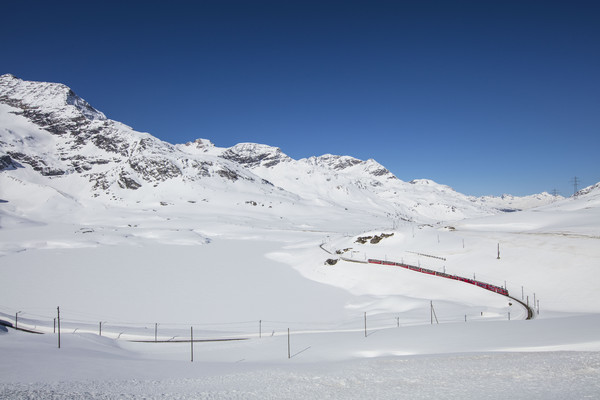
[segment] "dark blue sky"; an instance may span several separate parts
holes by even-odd
[[[274,145],[295,159],[329,153],[376,159],[403,180],[429,178],[467,194],[528,194],[556,189],[563,195],[572,195],[571,179],[577,175],[584,186],[600,182],[600,3],[595,1],[244,1],[210,1],[34,2],[23,0],[2,4],[0,73],[12,73],[23,79],[65,83],[107,116],[172,143],[183,143],[202,136],[225,148],[244,141]]]

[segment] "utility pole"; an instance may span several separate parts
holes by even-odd
[[[579,178],[576,176],[570,181],[573,183],[574,191],[574,198],[578,197],[577,196],[578,189],[578,185],[580,182]]]

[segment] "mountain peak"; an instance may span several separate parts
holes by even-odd
[[[0,77],[0,100],[14,107],[26,110],[34,109],[47,113],[52,113],[63,114],[68,117],[73,118],[78,116],[82,116],[89,120],[106,120],[106,116],[77,95],[66,85],[58,83],[39,82],[22,80],[11,74],[5,74]]]
[[[186,144],[182,146],[178,145],[180,147],[182,147],[187,151],[191,149],[196,150],[198,150],[202,152],[206,152],[210,150],[211,149],[215,148],[215,146],[210,140],[201,138],[199,138],[194,141],[185,143]]]
[[[233,161],[247,168],[264,167],[272,167],[282,162],[288,162],[292,159],[282,152],[280,148],[262,144],[250,143],[239,143],[223,152],[219,157]]]

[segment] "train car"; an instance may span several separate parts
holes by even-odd
[[[508,291],[505,288],[483,282],[471,279],[436,271],[407,264],[384,260],[374,259],[368,259],[368,263],[390,266],[396,266],[412,270],[413,271],[429,274],[459,281],[475,285],[484,289],[495,292],[502,295],[507,296],[509,295]]]

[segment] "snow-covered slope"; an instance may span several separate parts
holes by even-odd
[[[97,205],[144,207],[203,202],[204,207],[235,207],[255,204],[271,208],[280,205],[284,208],[270,216],[279,219],[289,212],[295,215],[315,215],[314,208],[334,210],[326,214],[335,220],[348,217],[375,218],[378,225],[395,224],[399,221],[422,221],[454,220],[497,213],[498,209],[513,208],[504,201],[470,198],[442,185],[426,180],[403,182],[374,160],[363,161],[349,156],[326,155],[295,160],[284,154],[280,149],[265,145],[244,143],[225,149],[215,147],[209,140],[201,139],[182,145],[173,145],[109,119],[62,84],[24,81],[8,74],[0,76],[0,161],[1,179],[15,179],[22,185],[46,186],[77,203],[96,199]],[[21,202],[18,193],[4,191],[3,198],[17,208]],[[519,208],[525,208],[533,203],[510,198],[509,203],[518,203]],[[534,205],[550,201],[542,196]]]
[[[544,191],[543,193],[520,197],[505,194],[501,196],[484,196],[477,198],[473,198],[474,201],[478,201],[499,210],[509,212],[520,211],[525,209],[529,209],[553,203],[564,199],[564,197],[557,195],[552,195]]]

